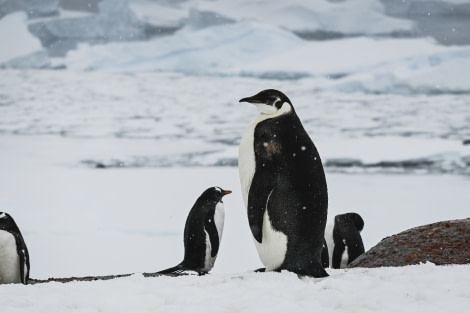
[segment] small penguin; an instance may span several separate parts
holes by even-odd
[[[365,252],[364,245],[360,234],[364,227],[364,222],[361,216],[356,213],[346,213],[344,214],[336,215],[334,221],[334,225],[327,224],[325,236],[327,247],[324,251],[324,253],[328,253],[330,261],[330,266],[335,269],[346,268],[348,264],[355,260],[359,256]]]
[[[259,256],[267,271],[287,270],[302,275],[317,277],[328,276],[322,265],[321,257],[323,246],[328,204],[327,185],[323,167],[318,151],[299,119],[289,98],[279,90],[267,89],[251,97],[244,98],[238,101],[256,104],[260,112],[246,129],[239,146],[239,173],[244,202],[247,210],[249,224]]]
[[[190,211],[186,221],[184,232],[184,258],[182,262],[176,266],[163,270],[157,273],[164,274],[170,274],[172,273],[179,274],[186,271],[194,271],[201,275],[207,274],[213,267],[218,253],[223,230],[225,213],[222,198],[226,195],[233,193],[229,190],[224,190],[218,187],[211,187],[204,191],[195,203]]]
[[[0,212],[0,284],[19,283],[28,284],[30,267],[28,250],[22,235],[18,227],[12,217],[8,213]]]

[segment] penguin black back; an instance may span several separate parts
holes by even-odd
[[[0,232],[4,232],[0,236],[5,239],[8,238],[5,236],[13,236],[15,246],[13,251],[11,251],[11,248],[0,243],[0,249],[10,251],[1,251],[3,256],[10,256],[9,259],[15,252],[18,257],[19,261],[19,268],[12,268],[10,264],[7,264],[6,260],[0,260],[0,272],[8,271],[11,275],[12,272],[18,272],[18,278],[13,282],[20,282],[24,284],[28,284],[30,267],[29,253],[23,237],[17,225],[14,220],[9,214],[4,212],[0,212]],[[0,284],[3,279],[0,276]]]
[[[341,268],[341,263],[343,258],[343,254],[347,248],[346,263],[349,264],[359,256],[365,252],[365,250],[360,232],[364,229],[364,222],[361,216],[356,213],[346,213],[335,216],[335,219],[333,231],[333,236],[334,246],[332,258],[332,267],[336,269]]]
[[[159,272],[159,273],[164,274],[174,273],[178,274],[189,270],[198,272],[200,275],[208,273],[212,269],[219,250],[221,237],[222,236],[224,221],[224,207],[222,197],[232,192],[218,187],[211,187],[204,191],[196,201],[189,213],[186,222],[184,232],[184,258],[182,262],[176,266]]]

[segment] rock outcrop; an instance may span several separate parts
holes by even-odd
[[[412,265],[427,262],[431,262],[437,265],[456,264],[470,264],[470,218],[466,219],[439,222],[410,229],[395,235],[385,238],[375,246],[352,262],[348,267],[366,267],[370,268],[375,267]]]

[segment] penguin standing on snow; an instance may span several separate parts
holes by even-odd
[[[161,274],[169,274],[173,273],[178,274],[189,270],[194,271],[201,275],[207,274],[213,267],[218,253],[223,230],[225,212],[222,197],[232,192],[229,190],[224,190],[218,187],[212,187],[205,190],[199,198],[198,198],[190,211],[186,221],[184,232],[184,258],[182,262],[176,266],[159,272]]]
[[[327,242],[329,255],[331,256],[331,260],[330,264],[332,268],[337,269],[344,268],[358,257],[366,251],[360,234],[364,227],[364,221],[360,215],[356,213],[346,213],[335,216],[333,230],[325,232],[325,238]]]
[[[323,246],[328,204],[327,185],[322,163],[318,151],[302,125],[289,98],[278,90],[269,89],[260,92],[254,96],[241,99],[240,102],[248,102],[256,105],[260,112],[247,128],[241,140],[239,150],[239,170],[242,192],[248,215],[249,224],[259,256],[267,271],[287,270],[302,275],[317,277],[328,276],[322,265],[321,258]]]
[[[30,264],[29,261],[29,253],[21,233],[18,227],[12,217],[8,213],[0,212],[0,284],[19,283],[27,284],[29,277]]]

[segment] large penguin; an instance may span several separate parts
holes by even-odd
[[[17,283],[28,284],[30,266],[29,259],[29,253],[22,235],[17,225],[13,219],[8,213],[0,212],[0,284]]]
[[[249,224],[259,256],[267,271],[287,270],[302,275],[317,277],[328,276],[322,265],[321,258],[323,246],[328,203],[327,184],[321,160],[318,151],[302,125],[289,98],[279,90],[269,89],[260,92],[254,96],[241,99],[240,102],[248,102],[256,105],[260,112],[247,128],[241,140],[239,150],[239,172],[244,202],[247,208]]]
[[[157,273],[164,274],[178,274],[187,271],[194,271],[201,275],[207,274],[213,268],[218,252],[223,231],[225,211],[222,197],[232,192],[229,190],[224,190],[218,187],[211,187],[204,191],[196,201],[189,213],[186,222],[184,232],[184,258],[182,262],[176,266],[163,270]]]

